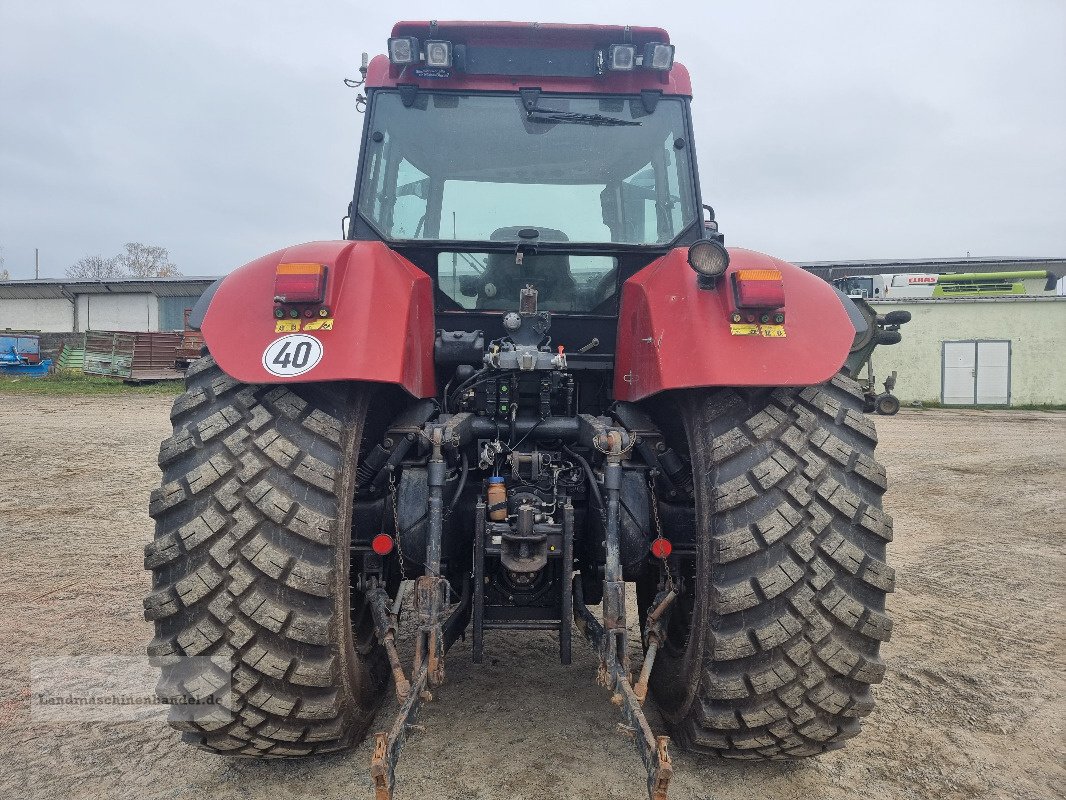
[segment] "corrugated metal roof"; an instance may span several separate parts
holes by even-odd
[[[194,296],[203,293],[217,277],[182,276],[171,278],[153,278],[119,279],[102,281],[90,280],[43,279],[0,281],[0,299],[45,299],[68,298],[72,295],[83,294],[115,294],[146,293],[158,296]]]
[[[981,304],[996,303],[1066,303],[1066,296],[1052,295],[1033,296],[1021,295],[1005,295],[1003,296],[981,297],[947,297],[925,298],[883,298],[869,299],[870,304],[874,306],[885,304],[903,305],[908,304],[922,304],[943,305],[975,303]]]
[[[1066,271],[1066,258],[1020,258],[998,257],[973,257],[958,259],[910,259],[794,262],[799,266],[828,280],[851,275],[891,274],[914,273],[995,272],[1042,269],[1050,271],[1060,276]]]

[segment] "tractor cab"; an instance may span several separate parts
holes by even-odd
[[[435,281],[435,308],[443,327],[474,314],[516,310],[521,288],[535,286],[542,310],[604,319],[617,317],[621,283],[673,247],[695,242],[704,235],[690,116],[687,72],[675,61],[666,31],[651,28],[540,26],[533,29],[515,24],[399,23],[389,41],[389,56],[373,59],[366,76],[366,126],[348,239],[381,241],[411,260]],[[607,347],[614,322],[606,322],[592,331]]]

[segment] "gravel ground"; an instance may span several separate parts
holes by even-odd
[[[812,761],[763,765],[698,761],[676,750],[672,798],[1037,798],[1062,797],[1066,785],[1064,677],[1064,505],[1066,501],[1066,413],[904,410],[897,418],[879,418],[880,454],[893,482],[885,503],[897,522],[890,559],[898,574],[898,592],[889,600],[896,633],[883,652],[890,666],[863,734],[845,749]],[[15,798],[370,798],[368,743],[346,754],[294,762],[229,760],[182,746],[176,733],[158,722],[47,724],[30,721],[29,663],[32,658],[76,654],[140,654],[152,634],[140,611],[150,581],[142,568],[142,546],[152,536],[146,497],[157,482],[156,444],[168,431],[169,400],[153,396],[59,398],[0,395],[0,678],[0,796]],[[633,747],[616,732],[617,713],[594,682],[594,662],[587,648],[575,640],[575,664],[561,667],[551,637],[493,634],[488,637],[486,664],[471,665],[468,644],[458,643],[448,659],[448,682],[421,717],[428,730],[410,741],[400,761],[401,798],[640,798],[643,775]]]

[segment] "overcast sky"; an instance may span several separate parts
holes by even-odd
[[[1066,256],[1066,4],[1063,0],[839,2],[539,2],[361,3],[307,0],[302,3],[0,0],[0,246],[13,278],[32,277],[34,248],[41,248],[41,275],[58,277],[81,256],[115,254],[127,240],[165,246],[185,275],[219,275],[264,253],[303,241],[336,237],[352,190],[362,118],[341,78],[356,75],[361,52],[381,53],[396,18],[528,19],[533,7],[539,20],[665,26],[693,77],[698,151],[705,202],[714,204],[726,241],[794,260],[996,256]]]

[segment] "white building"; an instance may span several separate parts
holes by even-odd
[[[82,332],[91,330],[138,331],[182,330],[184,323],[184,314],[215,279],[207,277],[179,277],[173,278],[123,279],[101,281],[50,279],[0,281],[0,329],[48,332]]]
[[[894,371],[898,374],[894,392],[902,402],[939,403],[950,406],[1065,405],[1066,397],[1066,298],[1048,286],[1047,272],[1060,277],[1066,270],[1066,258],[970,258],[960,259],[808,263],[802,266],[828,280],[855,276],[855,293],[868,295],[879,314],[902,310],[912,314],[911,322],[903,326],[901,343],[876,348],[871,359],[879,384]],[[1010,288],[986,286],[987,294],[962,285],[960,279],[984,273],[1011,275]],[[947,274],[960,292],[940,291],[940,295],[930,284],[942,285]],[[1038,272],[1046,276],[1036,280],[1021,277]],[[862,290],[864,280],[871,288]]]
[[[884,301],[872,304],[879,315],[902,309],[911,313],[913,319],[901,328],[902,341],[894,345],[877,347],[871,358],[879,383],[894,371],[898,372],[895,393],[902,402],[937,402],[947,405],[1066,405],[1066,368],[1060,355],[1066,351],[1066,297],[1052,295],[1037,297],[1007,297]]]

